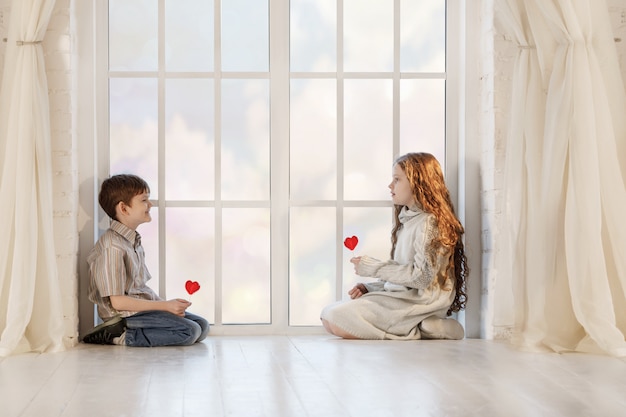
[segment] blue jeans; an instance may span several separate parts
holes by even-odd
[[[126,346],[138,347],[175,346],[182,346],[191,345],[204,339],[207,335],[209,331],[209,323],[202,317],[186,312],[184,318],[168,312],[162,311],[147,311],[139,312],[126,318]]]

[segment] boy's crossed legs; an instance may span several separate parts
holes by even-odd
[[[184,318],[165,311],[147,311],[138,313],[126,318],[115,317],[98,326],[84,336],[83,342],[99,344],[116,344],[134,347],[179,346],[191,345],[204,339],[209,331],[209,324],[204,318],[187,312]]]

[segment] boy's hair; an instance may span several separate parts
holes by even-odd
[[[469,271],[462,238],[465,230],[457,217],[444,178],[439,162],[431,153],[409,153],[396,159],[393,165],[398,165],[404,172],[410,184],[414,198],[424,211],[435,216],[439,236],[432,243],[435,251],[439,248],[444,248],[452,253],[450,264],[447,269],[454,271],[456,296],[448,312],[449,315],[465,308],[467,299],[466,290],[466,281]],[[394,209],[394,227],[392,231],[392,246],[391,255],[393,259],[398,236],[398,233],[402,226],[399,216],[403,206],[396,205]]]
[[[119,174],[111,177],[103,181],[99,195],[99,203],[102,208],[111,219],[118,220],[116,217],[116,207],[120,201],[130,206],[132,200],[135,196],[145,192],[149,193],[150,189],[146,181],[136,175],[126,174]]]

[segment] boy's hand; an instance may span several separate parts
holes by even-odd
[[[187,300],[178,298],[176,299],[168,300],[167,303],[168,307],[168,311],[174,314],[179,316],[184,317],[186,309],[192,304]]]
[[[156,310],[161,311],[166,311],[179,316],[184,317],[185,311],[192,304],[187,300],[178,298],[165,301],[161,299],[157,300],[148,300],[122,295],[118,296],[110,296],[111,305],[118,311],[130,311],[132,312]]]

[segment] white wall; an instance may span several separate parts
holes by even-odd
[[[481,207],[480,215],[470,227],[479,227],[481,240],[474,248],[483,265],[471,275],[482,282],[473,284],[482,300],[482,316],[481,337],[507,338],[512,318],[507,309],[498,309],[494,302],[494,282],[507,283],[508,277],[499,274],[500,229],[504,220],[500,207],[508,106],[510,95],[510,72],[515,51],[509,42],[493,26],[494,0],[469,1],[467,28],[472,31],[468,36],[467,63],[478,63],[468,67],[466,81],[466,113],[465,126],[469,153],[478,155],[480,182],[480,196],[470,195],[468,201],[475,199]],[[77,51],[91,48],[91,39],[76,38],[74,9],[82,0],[57,0],[56,5],[43,46],[45,51],[51,106],[55,242],[66,320],[66,337],[76,340],[78,323],[79,266],[78,261],[79,244],[78,240],[79,230],[84,227],[85,209],[78,206],[79,178],[78,146],[92,148],[93,137],[89,129],[76,129],[83,121],[79,120],[77,107],[78,89],[93,89],[92,77],[80,75],[80,71],[91,70],[90,64],[78,59]],[[623,74],[626,67],[626,0],[608,0],[616,36],[622,42],[616,42]],[[0,18],[9,11],[6,0],[0,0]],[[86,294],[86,277],[81,276],[81,298]],[[4,49],[0,44],[0,66]],[[505,292],[498,295],[499,299],[509,296]],[[79,187],[91,186],[89,182]],[[472,191],[472,184],[466,191]]]
[[[77,223],[78,207],[78,179],[77,156],[78,145],[75,126],[76,90],[73,63],[75,59],[73,47],[73,39],[70,27],[71,19],[71,0],[56,0],[56,4],[43,45],[45,53],[46,65],[49,87],[51,121],[53,184],[53,216],[55,235],[55,244],[59,277],[61,284],[66,331],[66,336],[76,343],[78,320],[76,313],[78,306],[78,276],[76,267],[78,256],[78,227]]]

